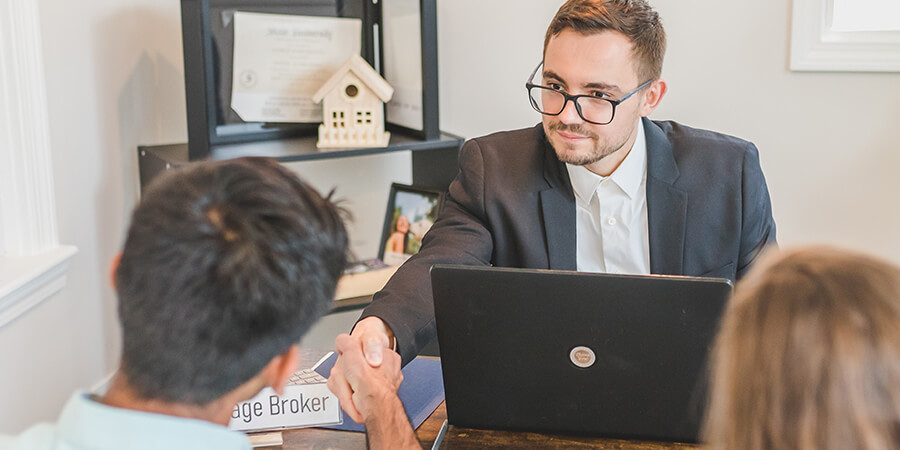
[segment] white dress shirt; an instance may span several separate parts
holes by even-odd
[[[646,194],[647,160],[646,149],[646,140],[642,124],[639,120],[637,137],[630,152],[616,170],[609,177],[602,177],[581,166],[566,164],[567,169],[576,198],[576,244],[577,270],[583,272],[595,272],[633,274],[649,274],[649,239]]]

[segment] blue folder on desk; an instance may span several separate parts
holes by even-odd
[[[408,418],[414,429],[418,428],[444,400],[444,393],[441,364],[439,360],[416,358],[402,369],[404,379],[398,391],[398,395],[404,406]],[[337,425],[320,427],[331,429],[364,432],[365,428],[363,424],[356,423],[345,414],[343,424]],[[337,354],[335,353],[315,368],[316,372],[327,378],[337,358]]]

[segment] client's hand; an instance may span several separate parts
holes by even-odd
[[[336,339],[336,348],[343,365],[342,370],[335,366],[329,379],[329,386],[335,394],[340,386],[335,386],[336,372],[342,373],[341,382],[346,384],[350,393],[350,403],[341,402],[347,412],[347,404],[352,405],[356,414],[360,416],[359,422],[365,422],[368,447],[374,450],[387,449],[422,449],[407,418],[404,408],[396,393],[403,378],[401,367],[401,357],[393,351],[383,352],[383,359],[378,367],[371,366],[364,352],[364,342],[359,337],[343,334]]]
[[[379,367],[372,367],[364,356],[362,341],[350,335],[342,334],[336,339],[336,349],[343,361],[343,372],[344,378],[352,391],[352,402],[362,417],[359,422],[368,422],[372,417],[374,411],[383,409],[383,405],[391,403],[396,399],[396,393],[403,378],[400,366],[401,360],[400,356],[394,352],[384,352],[383,360]]]
[[[339,355],[331,372],[328,382],[328,387],[338,398],[346,414],[359,424],[364,422],[363,416],[358,408],[354,403],[353,396],[355,389],[348,381],[345,366],[345,358],[339,344],[343,338],[353,338],[360,346],[359,351],[361,355],[365,355],[363,360],[367,361],[367,365],[373,368],[380,367],[387,356],[394,357],[399,361],[399,355],[390,350],[393,338],[390,330],[380,318],[372,316],[358,322],[350,336],[345,335],[339,336],[336,342],[337,351]],[[359,368],[349,369],[359,371]]]

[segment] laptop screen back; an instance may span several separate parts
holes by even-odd
[[[449,423],[461,427],[567,433],[630,438],[697,442],[705,402],[706,360],[732,287],[728,280],[684,277],[593,274],[576,272],[436,265],[431,272]]]

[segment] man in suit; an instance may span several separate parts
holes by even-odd
[[[560,8],[546,33],[543,59],[527,85],[531,106],[542,114],[542,124],[532,128],[494,134],[466,142],[459,156],[460,172],[451,185],[444,210],[425,239],[421,251],[402,266],[363,314],[351,335],[360,341],[371,364],[378,366],[385,348],[396,348],[406,363],[435,336],[429,269],[434,263],[444,263],[640,274],[649,273],[740,278],[765,246],[775,243],[775,228],[768,192],[754,144],[739,139],[670,122],[656,122],[645,118],[659,105],[668,87],[660,75],[667,40],[658,15],[645,0],[569,0]],[[343,406],[352,410],[348,387],[340,393]]]

